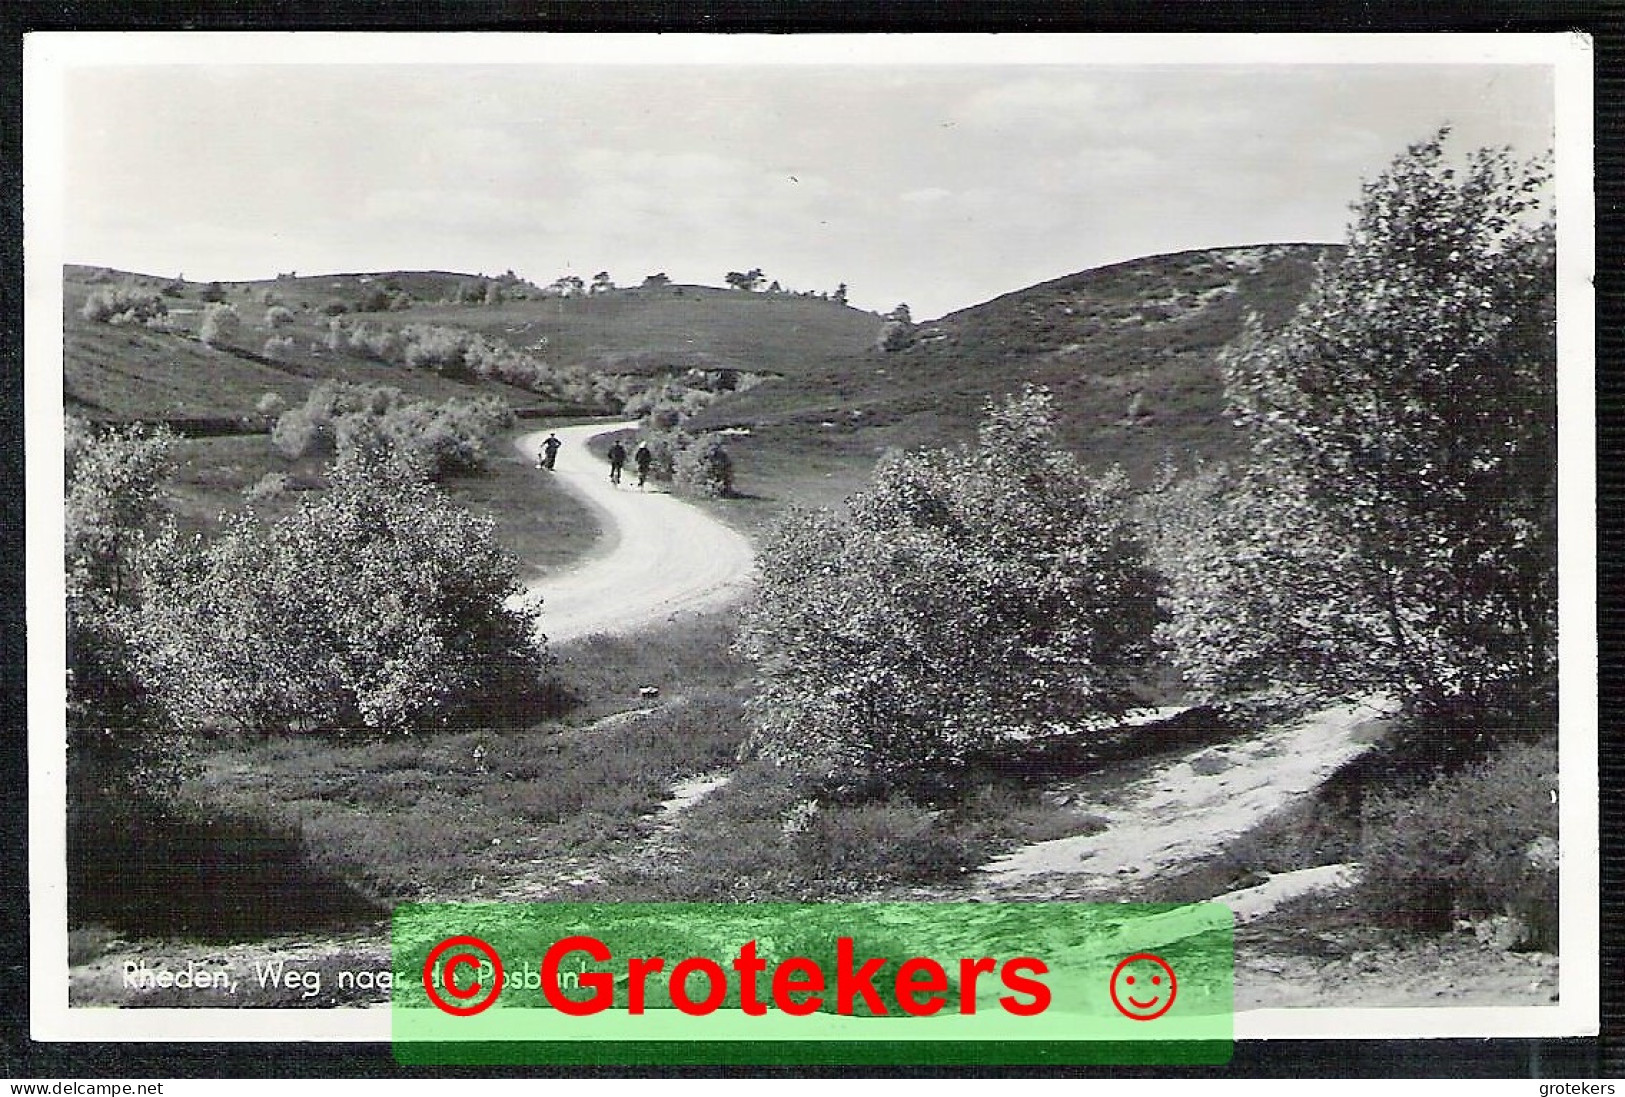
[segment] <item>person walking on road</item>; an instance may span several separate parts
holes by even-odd
[[[617,439],[608,450],[608,457],[610,465],[610,482],[615,485],[620,485],[622,477],[622,470],[626,460],[627,454],[625,446]]]
[[[653,454],[646,441],[640,441],[634,455],[634,461],[638,474],[638,486],[640,490],[644,488],[649,471],[653,461]]]
[[[561,444],[555,433],[550,433],[543,443],[539,452],[538,467],[553,470],[555,466],[556,456]]]

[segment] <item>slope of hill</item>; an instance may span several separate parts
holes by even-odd
[[[328,316],[263,284],[236,284],[218,287],[218,296],[236,308],[243,321],[242,332],[222,346],[207,346],[198,337],[211,294],[210,287],[135,274],[68,266],[64,284],[64,399],[67,412],[93,419],[120,420],[246,419],[255,416],[259,398],[273,392],[287,403],[301,402],[314,384],[326,378],[390,385],[433,400],[496,391],[518,407],[580,412],[515,386],[447,377],[428,370],[408,370],[350,350],[326,345]],[[81,313],[91,294],[112,286],[160,293],[167,312],[163,326],[93,321]],[[266,316],[273,303],[285,306],[291,317],[274,325]],[[273,337],[289,341],[276,354],[266,353],[265,343]]]
[[[511,385],[387,362],[365,349],[329,342],[330,324],[397,332],[411,324],[470,331],[552,367],[642,380],[693,368],[787,375],[860,353],[875,340],[883,322],[872,314],[811,297],[682,286],[625,289],[568,298],[547,295],[526,283],[444,272],[329,275],[206,285],[71,265],[64,273],[65,392],[69,410],[99,418],[160,418],[249,415],[261,394],[270,391],[295,401],[323,377],[382,383],[435,399],[494,390],[518,407],[562,413],[621,411],[584,398],[565,400]],[[101,287],[130,286],[162,295],[169,314],[163,327],[93,322],[79,313],[86,299]],[[224,350],[205,346],[196,338],[211,297],[234,306],[244,321],[242,332]],[[485,305],[482,287],[495,285],[501,301]],[[288,311],[273,325],[267,314],[272,307]],[[284,340],[273,354],[266,346],[270,339]]]
[[[689,286],[626,289],[561,299],[522,282],[443,272],[328,275],[209,286],[70,266],[65,275],[65,384],[69,410],[102,418],[246,417],[266,391],[296,402],[321,377],[386,383],[431,399],[494,391],[532,415],[619,411],[618,397],[656,378],[692,369],[744,371],[766,380],[715,402],[692,422],[695,429],[739,428],[730,441],[743,493],[776,501],[836,502],[858,485],[883,450],[968,439],[986,401],[1034,381],[1056,393],[1062,442],[1095,465],[1118,464],[1144,484],[1161,462],[1237,456],[1241,442],[1225,413],[1218,353],[1238,335],[1249,311],[1271,324],[1282,322],[1303,298],[1329,245],[1285,244],[1188,252],[1138,260],[1062,277],[916,326],[883,351],[884,322],[873,314],[814,298]],[[410,324],[462,330],[535,361],[612,382],[596,389],[577,383],[552,393],[388,360],[329,331],[336,316],[343,331],[399,332]],[[133,284],[164,293],[169,315],[163,328],[91,322],[78,308],[98,286]],[[210,297],[234,303],[245,324],[230,350],[207,347],[196,336]]]
[[[833,363],[863,352],[877,338],[883,322],[871,313],[815,298],[678,285],[658,288],[623,289],[592,296],[537,298],[505,302],[497,307],[421,306],[402,312],[401,317],[461,326],[564,363],[610,373],[646,375],[685,369],[734,369],[756,373],[794,375],[822,363]]]
[[[1025,381],[1047,385],[1058,398],[1062,442],[1096,465],[1118,463],[1143,483],[1166,456],[1184,464],[1197,455],[1221,458],[1235,454],[1238,440],[1225,412],[1218,353],[1241,332],[1245,314],[1255,311],[1268,326],[1285,320],[1303,298],[1329,245],[1287,244],[1188,252],[1144,259],[1074,274],[1009,294],[915,327],[904,347],[888,352],[873,344],[860,353],[794,371],[718,403],[701,416],[698,426],[739,426],[752,432],[736,444],[748,456],[739,463],[748,478],[752,454],[776,448],[775,463],[790,464],[792,452],[815,465],[832,448],[871,458],[886,447],[941,443],[968,437],[987,397],[1017,391]]]

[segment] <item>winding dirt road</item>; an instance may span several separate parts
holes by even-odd
[[[555,646],[595,634],[630,634],[667,623],[681,615],[720,608],[740,596],[751,583],[754,555],[747,539],[698,508],[654,487],[639,491],[630,460],[625,481],[619,487],[609,482],[609,464],[588,452],[587,441],[598,434],[638,427],[636,422],[559,427],[554,431],[562,442],[552,474],[570,491],[589,504],[601,518],[604,531],[591,556],[576,566],[544,576],[527,584],[526,598],[542,597],[542,630]],[[515,446],[533,463],[547,429],[519,436]]]

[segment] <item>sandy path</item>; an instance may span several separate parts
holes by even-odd
[[[1249,739],[1200,750],[1121,790],[1119,806],[1077,806],[1107,819],[1103,832],[1030,844],[987,864],[983,871],[985,885],[997,893],[1038,883],[1044,891],[1064,890],[1069,894],[1114,893],[1126,883],[1139,883],[1200,865],[1271,814],[1317,788],[1331,773],[1369,749],[1387,713],[1380,701],[1331,707],[1294,723],[1269,729]]]
[[[562,443],[553,475],[598,513],[605,531],[593,553],[583,563],[529,582],[526,596],[543,598],[542,629],[552,643],[565,643],[594,633],[627,634],[659,626],[681,614],[715,609],[737,598],[750,584],[754,557],[748,540],[700,509],[652,486],[640,492],[630,460],[625,482],[617,487],[608,481],[608,463],[590,454],[585,443],[593,436],[638,426],[632,422],[562,427],[555,431]],[[547,430],[521,435],[515,445],[533,463]]]

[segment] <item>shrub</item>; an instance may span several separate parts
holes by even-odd
[[[468,333],[453,328],[423,325],[407,329],[407,341],[404,353],[405,364],[414,368],[427,368],[446,376],[463,377],[470,375],[467,353],[471,337]]]
[[[1410,790],[1366,796],[1362,819],[1363,897],[1374,919],[1445,930],[1456,917],[1481,918],[1509,915],[1521,921],[1529,943],[1548,948],[1556,944],[1558,810],[1554,794],[1559,784],[1556,746],[1517,744],[1504,747],[1479,765]]]
[[[283,305],[273,305],[265,311],[265,325],[273,330],[293,323],[295,319],[294,312]]]
[[[761,581],[741,623],[740,649],[759,666],[759,688],[752,705],[754,750],[829,781],[932,786],[954,777],[973,756],[1038,731],[1089,726],[1121,715],[1133,701],[1133,680],[1149,653],[1156,608],[1153,579],[1126,516],[1127,484],[1119,474],[1095,479],[1054,447],[1052,404],[1047,392],[1031,391],[987,412],[976,447],[883,457],[868,487],[850,500],[847,514],[794,512],[766,537],[760,555]]]
[[[332,455],[336,448],[336,435],[331,418],[314,413],[308,405],[300,405],[287,409],[278,418],[271,432],[271,445],[283,456],[291,460],[307,457]]]
[[[212,347],[218,347],[230,344],[240,333],[242,326],[240,315],[233,305],[216,303],[209,306],[203,320],[199,337],[203,343]]]
[[[291,355],[296,347],[296,341],[290,337],[281,337],[273,336],[266,340],[263,347],[263,353],[266,357],[275,358],[283,358]]]
[[[232,724],[263,733],[296,729],[353,729],[389,733],[446,726],[462,714],[537,691],[546,656],[536,633],[536,610],[508,604],[521,589],[518,561],[498,546],[490,520],[472,517],[432,487],[393,475],[389,466],[359,458],[335,464],[329,490],[271,526],[248,514],[231,518],[223,534],[208,546],[169,536],[145,555],[151,596],[139,625],[143,679],[177,719],[194,728]]]
[[[733,462],[717,435],[705,435],[678,451],[674,465],[674,481],[679,488],[688,493],[709,498],[725,498],[733,496]]]
[[[89,295],[80,311],[81,317],[93,322],[118,323],[143,322],[165,316],[168,310],[160,294],[130,286],[98,288]]]
[[[251,504],[257,504],[281,498],[289,491],[292,482],[288,474],[281,472],[269,472],[244,491],[244,499]]]
[[[279,393],[267,391],[257,400],[255,406],[256,412],[261,415],[270,416],[279,415],[286,406],[286,401]]]
[[[877,339],[876,346],[883,352],[892,353],[904,350],[914,344],[917,333],[916,326],[904,320],[892,319],[887,321]]]
[[[401,353],[401,340],[395,332],[385,328],[375,329],[365,323],[359,323],[349,330],[348,339],[350,349],[384,362],[394,362]]]
[[[320,310],[322,314],[331,317],[336,317],[350,312],[350,307],[346,301],[334,299],[325,303]]]
[[[479,471],[489,459],[491,434],[512,425],[512,411],[501,398],[451,399],[440,405],[405,397],[399,390],[384,386],[358,385],[329,380],[315,386],[302,404],[282,413],[272,431],[272,445],[288,459],[334,454],[353,456],[365,451],[393,463],[417,480]]]

